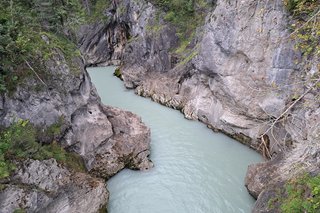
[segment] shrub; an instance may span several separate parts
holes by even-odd
[[[290,37],[298,41],[296,48],[302,51],[306,59],[315,56],[320,56],[320,2],[317,0],[284,0],[284,4],[292,16],[293,21],[291,25],[293,32]]]
[[[15,169],[15,161],[22,161],[28,159],[43,160],[52,158],[56,159],[59,163],[63,164],[68,167],[77,171],[86,171],[81,157],[73,153],[69,153],[62,148],[56,141],[53,141],[49,144],[44,145],[37,141],[38,136],[37,133],[37,128],[25,120],[20,120],[13,124],[8,128],[7,128],[0,133],[0,179],[10,176],[11,172]],[[50,127],[44,132],[48,132],[50,134],[52,126]],[[54,128],[58,128],[59,124],[54,124]]]
[[[204,21],[205,9],[209,6],[205,0],[199,0],[197,1],[193,0],[153,0],[153,3],[161,7],[166,14],[164,18],[167,21],[172,23],[177,29],[177,33],[182,40],[187,39],[192,32]]]
[[[302,212],[315,213],[320,212],[320,176],[305,175],[291,181],[286,185],[285,192],[286,196],[283,198],[281,206],[281,211],[285,213],[298,213]]]
[[[115,76],[122,80],[123,80],[121,71],[119,67],[117,68],[116,68],[113,74]]]
[[[186,61],[183,59],[189,58],[195,56],[191,53],[195,53],[191,49],[193,48],[192,41],[196,34],[196,28],[201,25],[204,21],[205,16],[207,12],[212,5],[205,0],[152,0],[153,3],[162,9],[165,13],[164,20],[170,23],[174,26],[176,30],[176,34],[179,38],[180,42],[179,46],[172,50],[180,59]],[[152,29],[154,29],[156,25],[155,23],[152,23]],[[156,29],[161,29],[161,27],[157,27]]]
[[[94,22],[102,20],[107,21],[107,16],[104,15],[104,11],[109,7],[110,3],[110,1],[102,0],[92,0],[91,3],[91,5],[89,11],[90,11],[87,17],[87,22],[91,23]]]
[[[74,38],[74,31],[80,24],[84,22],[84,13],[78,0],[59,1],[49,0],[42,1],[38,0],[33,0],[29,1],[23,0],[0,0],[0,92],[4,92],[8,90],[14,90],[17,84],[22,81],[29,69],[25,64],[25,61],[33,62],[38,64],[34,67],[37,72],[44,72],[42,65],[45,61],[49,59],[52,54],[54,48],[58,48],[66,54],[66,58],[70,66],[73,57],[78,55],[76,50],[76,46],[72,41]],[[50,41],[49,45],[40,37],[46,35]]]

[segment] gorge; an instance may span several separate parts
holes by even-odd
[[[104,105],[99,96],[85,67],[117,65],[115,74],[121,78],[126,88],[133,89],[136,94],[150,98],[155,102],[181,111],[187,119],[198,120],[214,131],[221,132],[254,149],[266,158],[265,162],[249,165],[244,183],[249,193],[257,199],[252,212],[319,212],[320,197],[318,193],[320,160],[320,88],[319,67],[320,3],[316,0],[268,0],[264,1],[248,0],[128,0],[58,1],[52,0],[38,1],[12,0],[1,1],[0,36],[0,204],[1,212],[25,211],[30,212],[96,212],[100,209],[105,210],[109,195],[104,182],[124,168],[152,171],[153,163],[149,160],[150,148],[150,130],[139,117],[132,113]],[[233,145],[226,143],[226,156]],[[206,178],[215,178],[213,173]],[[111,206],[115,206],[111,195]]]
[[[115,68],[92,68],[88,69],[93,83],[96,87],[103,103],[131,111],[141,116],[146,125],[151,128],[151,159],[154,164],[153,168],[147,172],[123,171],[108,181],[108,189],[110,193],[108,212],[112,213],[131,212],[190,212],[236,212],[250,212],[254,201],[247,192],[243,184],[246,170],[248,165],[263,160],[254,151],[221,134],[214,133],[198,122],[185,120],[179,112],[156,104],[149,100],[137,97],[132,91],[127,91],[120,80],[116,80],[113,74]]]

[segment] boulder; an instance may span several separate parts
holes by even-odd
[[[109,140],[105,141],[95,150],[85,155],[84,157],[88,171],[96,176],[107,178],[111,177],[125,167],[131,169],[148,170],[153,166],[152,162],[148,158],[150,151],[150,129],[143,124],[140,117],[137,116],[130,112],[124,111],[117,108],[104,106],[103,109],[112,125],[114,134]]]

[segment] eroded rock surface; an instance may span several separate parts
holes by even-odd
[[[14,176],[12,182],[3,186],[6,188],[0,191],[0,208],[2,213],[10,213],[18,209],[24,209],[28,212],[87,212],[94,213],[107,204],[109,194],[107,190],[105,180],[92,177],[88,174],[70,171],[66,168],[58,164],[54,159],[41,161],[35,160],[29,160],[24,163]]]
[[[127,168],[141,170],[147,170],[151,168],[152,164],[148,157],[150,153],[150,129],[144,125],[139,117],[130,112],[125,111],[112,107],[102,106],[102,112],[106,115],[112,126],[112,136],[104,140],[96,147],[94,149],[88,150],[83,154],[88,171],[99,177],[108,178],[114,175],[125,167]]]
[[[284,153],[279,154],[278,156],[270,161],[249,166],[246,177],[245,184],[250,194],[257,199],[257,201],[252,212],[274,212],[276,208],[271,205],[268,205],[269,201],[281,197],[280,191],[284,189],[287,182],[297,177],[305,175],[306,173],[317,174],[320,172],[320,149],[319,144],[302,144],[300,143],[294,150]]]
[[[135,58],[135,53],[126,52],[124,58],[124,65],[122,71],[125,85],[137,87],[137,93],[149,97],[156,101],[171,107],[181,109],[187,118],[200,120],[216,129],[221,130],[236,138],[242,135],[247,136],[251,141],[244,141],[249,145],[256,148],[260,145],[257,139],[265,129],[265,123],[273,116],[280,115],[288,102],[292,92],[291,88],[281,89],[273,89],[271,85],[275,84],[279,87],[289,84],[295,77],[297,68],[293,61],[299,59],[299,54],[293,51],[293,45],[286,41],[281,41],[286,35],[286,15],[281,1],[260,4],[256,1],[227,2],[222,0],[217,2],[214,11],[207,16],[207,20],[203,30],[203,35],[199,41],[198,48],[193,49],[199,54],[186,65],[180,65],[165,73],[153,74],[158,70],[150,68],[149,65],[142,65],[146,74],[140,74],[142,70],[130,65],[142,64],[136,58],[136,63],[125,58]],[[270,146],[275,153],[279,152],[278,144],[270,137]],[[138,80],[131,76],[133,72],[137,74]],[[142,48],[132,48],[140,52]],[[146,36],[142,35],[141,40]]]
[[[214,7],[208,9],[208,13],[204,26],[199,26],[196,36],[187,48],[192,49],[190,55],[192,59],[184,60],[177,58],[173,51],[180,45],[175,35],[174,28],[160,18],[153,15],[158,9],[146,1],[135,1],[125,0],[111,6],[116,12],[118,8],[127,8],[122,14],[116,13],[108,15],[115,25],[121,23],[127,25],[126,32],[131,35],[125,46],[120,42],[123,52],[115,55],[121,56],[121,73],[126,87],[135,89],[138,95],[148,97],[159,103],[182,111],[186,118],[200,120],[213,129],[221,131],[272,158],[270,162],[249,166],[246,184],[250,193],[258,200],[254,211],[269,212],[265,205],[272,195],[275,187],[280,187],[293,176],[297,175],[300,171],[295,165],[299,164],[304,172],[312,172],[315,168],[302,162],[317,162],[317,157],[308,149],[317,150],[316,145],[319,141],[320,123],[319,101],[315,98],[319,91],[314,89],[309,92],[296,104],[282,116],[286,109],[293,104],[295,100],[307,90],[309,85],[300,84],[303,78],[307,79],[312,74],[312,70],[305,71],[301,65],[301,55],[294,47],[294,41],[288,40],[288,16],[282,0],[261,2],[253,0],[243,1],[234,1],[220,0],[214,1]],[[156,23],[161,26],[155,33],[152,28]],[[107,55],[95,55],[109,61]],[[94,53],[86,47],[84,53],[100,54]],[[281,122],[272,123],[281,115]],[[107,27],[107,32],[115,27]],[[111,35],[117,35],[117,29]],[[264,134],[263,141],[260,136]],[[315,59],[315,65],[319,62]]]
[[[45,132],[50,125],[59,124],[59,132],[52,138],[44,136],[42,143],[50,143],[54,140],[67,150],[81,155],[84,160],[89,174],[75,173],[60,166],[53,160],[43,161],[26,161],[23,166],[14,177],[12,182],[8,182],[5,190],[1,191],[0,212],[11,212],[16,208],[26,209],[31,212],[95,212],[107,203],[108,195],[104,181],[94,177],[108,179],[124,168],[147,170],[153,166],[148,157],[150,150],[150,129],[146,127],[138,116],[122,110],[104,106],[101,102],[99,97],[80,58],[75,58],[70,65],[60,50],[56,50],[51,58],[44,63],[46,75],[41,75],[41,81],[34,76],[30,76],[11,94],[0,94],[0,125],[8,126],[18,119],[28,120],[37,127],[40,131]],[[23,183],[22,187],[17,183]]]

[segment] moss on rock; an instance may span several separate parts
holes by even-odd
[[[121,70],[120,68],[116,68],[113,74],[115,76],[122,80],[123,80]]]
[[[285,213],[299,213],[301,212],[316,213],[320,212],[320,175],[303,174],[299,176],[292,179],[282,186],[277,188],[273,197],[269,201],[267,206],[270,211],[273,211]]]
[[[9,127],[0,132],[0,179],[3,178],[9,177],[16,168],[16,163],[28,159],[43,160],[53,158],[58,162],[73,170],[78,171],[86,171],[82,158],[80,156],[74,153],[70,153],[63,149],[56,141],[52,141],[50,144],[42,144],[42,141],[37,141],[38,135],[37,128],[25,120],[20,120],[13,124]],[[46,132],[50,135],[53,127],[49,127]],[[55,129],[61,124],[53,124]]]

